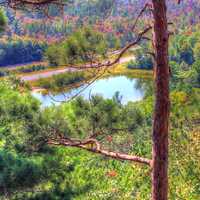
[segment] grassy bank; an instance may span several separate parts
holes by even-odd
[[[39,79],[38,80],[29,82],[30,86],[33,88],[41,88],[45,89],[49,91],[55,91],[64,90],[66,91],[72,88],[80,86],[83,83],[87,80],[93,79],[95,71],[93,69],[89,69],[79,72],[68,72],[61,74],[55,75],[51,77]],[[104,78],[111,76],[115,76],[124,75],[133,78],[151,79],[152,77],[152,71],[148,70],[132,69],[128,69],[125,64],[119,64],[117,65],[112,67],[108,69],[103,73],[103,68],[102,70],[102,74],[99,78],[99,79]]]
[[[119,64],[109,69],[105,74],[105,76],[112,75],[125,75],[133,78],[137,78],[152,79],[152,71],[150,70],[134,69],[128,69],[126,65],[128,64],[126,63],[122,64]]]

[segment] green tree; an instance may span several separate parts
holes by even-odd
[[[67,64],[75,64],[88,62],[97,61],[106,56],[108,45],[106,41],[105,43],[105,39],[103,34],[97,31],[92,30],[92,28],[88,28],[88,27],[79,30],[74,33],[70,36],[60,45],[61,44],[54,46],[54,45],[49,47],[46,52],[46,56],[49,61],[52,65]]]
[[[4,31],[5,29],[5,25],[6,27],[7,20],[4,14],[3,9],[0,8],[0,33]]]

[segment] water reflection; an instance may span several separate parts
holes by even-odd
[[[117,76],[115,77],[111,77],[104,79],[100,79],[82,91],[80,95],[81,95],[88,100],[91,95],[101,95],[105,98],[109,98],[110,99],[117,95],[118,99],[121,100],[122,104],[125,104],[130,101],[137,101],[141,100],[144,96],[144,81],[141,81],[141,79],[132,79],[125,76]],[[69,92],[61,93],[57,94],[52,97],[48,95],[44,95],[40,93],[33,92],[33,95],[41,101],[43,106],[49,106],[53,104],[57,105],[61,102],[80,92],[83,88],[84,86],[80,88],[73,89]]]

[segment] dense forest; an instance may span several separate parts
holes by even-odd
[[[134,35],[129,30],[132,24],[132,20],[136,17],[138,12],[143,6],[145,1],[129,1],[119,0],[115,1],[115,5],[110,8],[112,4],[112,0],[106,0],[90,2],[77,0],[65,8],[64,12],[64,16],[60,14],[60,10],[54,6],[49,12],[50,17],[46,17],[44,12],[33,13],[31,12],[23,12],[20,10],[6,9],[5,12],[9,26],[8,26],[0,40],[1,58],[0,66],[5,66],[15,64],[27,63],[34,61],[40,61],[43,57],[44,49],[50,44],[58,43],[86,24],[91,25],[97,30],[104,33],[104,36],[108,42],[110,48],[122,47],[133,39]],[[199,0],[183,1],[181,5],[174,4],[174,0],[168,1],[169,21],[175,22],[176,31],[180,31],[179,29],[189,29],[198,23],[200,18],[199,14],[200,10]],[[142,27],[148,20],[148,16],[143,16],[145,18],[140,22]]]
[[[2,0],[0,14],[0,199],[5,200],[147,200],[196,200],[200,199],[200,82],[200,2],[196,0],[181,1],[165,0],[158,1],[132,0],[99,0],[89,1],[79,0],[69,1],[51,0],[31,1],[27,0],[14,2]],[[134,100],[134,96],[139,94],[135,92],[140,90],[141,96],[139,100]],[[120,87],[124,83],[117,80],[126,80],[125,85],[120,92]],[[47,107],[46,101],[50,102]]]

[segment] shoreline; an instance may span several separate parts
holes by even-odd
[[[70,67],[65,67],[59,68],[59,67],[56,69],[51,69],[43,71],[34,72],[30,74],[25,74],[27,73],[21,74],[19,74],[18,77],[23,81],[29,82],[34,81],[36,81],[43,78],[48,78],[54,76],[52,75],[56,75],[67,72],[71,72],[80,71],[80,69],[78,69],[74,66],[75,67],[71,66],[73,67],[68,66]],[[132,60],[135,60],[135,56],[126,56],[122,58],[121,58],[118,64],[123,64],[127,63]]]

